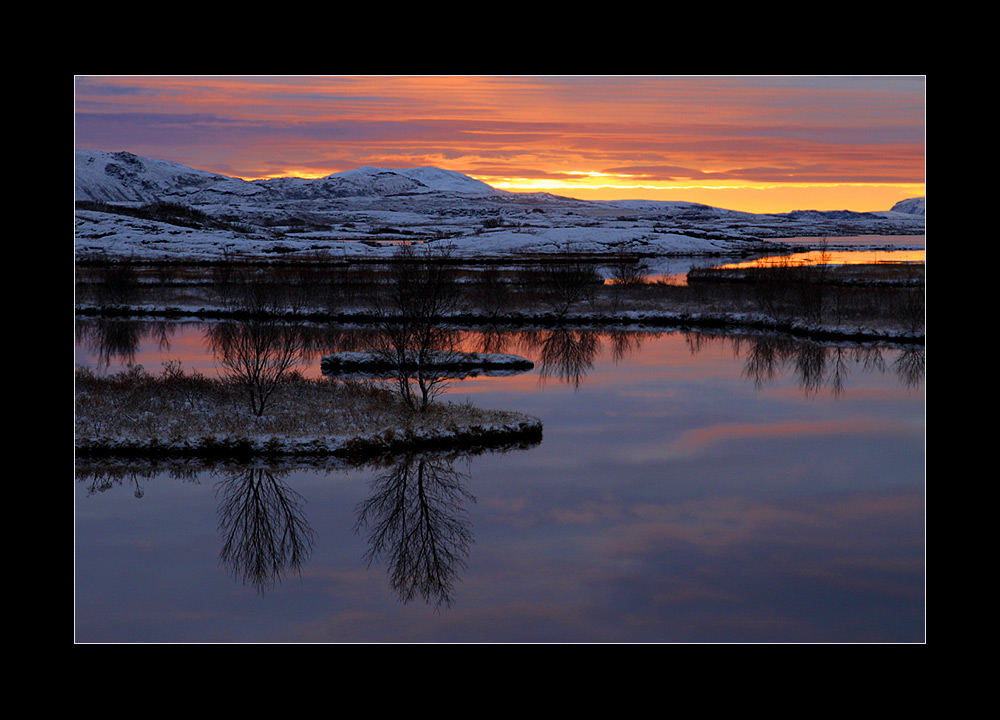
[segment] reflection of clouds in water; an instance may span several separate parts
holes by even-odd
[[[831,521],[794,507],[766,503],[742,495],[726,497],[713,497],[660,505],[650,504],[629,508],[635,521],[623,527],[608,550],[613,553],[630,554],[646,554],[667,543],[681,543],[699,546],[704,549],[728,546],[740,546],[762,531],[779,525],[815,528],[831,526]]]
[[[761,498],[744,494],[634,503],[621,497],[591,498],[537,512],[531,525],[544,534],[541,540],[519,531],[525,545],[513,542],[483,562],[509,581],[497,588],[496,604],[511,602],[502,614],[477,614],[477,628],[493,633],[533,629],[548,639],[602,640],[609,617],[617,618],[613,640],[630,642],[781,641],[911,641],[917,597],[922,591],[922,549],[911,542],[923,509],[920,489],[906,491],[841,493],[821,496]],[[876,620],[859,628],[851,618],[876,616]],[[488,542],[480,552],[492,552]]]
[[[624,515],[623,510],[619,503],[596,500],[578,504],[572,507],[563,507],[554,509],[549,517],[559,524],[591,524],[622,520]]]
[[[768,440],[809,436],[852,434],[894,433],[899,432],[899,424],[867,418],[856,418],[847,420],[799,421],[788,421],[777,423],[746,423],[724,424],[685,431],[667,447],[669,452],[681,456],[689,456],[694,455],[719,444],[735,440]]]
[[[919,489],[894,493],[861,493],[767,501],[741,496],[717,497],[633,508],[635,522],[620,525],[601,550],[609,558],[604,567],[631,567],[629,584],[610,574],[603,580],[617,588],[624,605],[631,598],[656,597],[660,617],[666,618],[666,634],[679,641],[691,636],[703,641],[735,641],[782,637],[790,641],[836,640],[838,623],[825,621],[838,614],[846,624],[854,614],[884,615],[883,623],[868,623],[867,636],[852,638],[871,641],[913,640],[895,633],[915,622],[902,610],[921,606],[911,601],[923,592],[923,549],[909,544],[913,524],[921,522],[923,499]],[[816,605],[824,605],[826,614],[816,611]],[[720,613],[720,603],[730,611]]]
[[[743,379],[758,389],[772,389],[785,377],[794,378],[799,388],[812,396],[827,388],[837,397],[844,395],[854,373],[893,373],[904,387],[917,390],[924,377],[924,349],[922,345],[896,348],[848,343],[842,346],[819,344],[776,333],[753,335],[646,330],[600,330],[567,327],[543,329],[490,329],[461,332],[459,347],[466,351],[513,352],[526,355],[536,363],[535,372],[512,377],[484,379],[482,375],[462,381],[461,391],[475,393],[496,389],[528,393],[544,389],[549,379],[578,388],[584,385],[598,384],[610,377],[635,384],[646,383],[642,389],[623,390],[637,397],[672,396],[677,388],[651,381],[667,378],[674,382],[701,382],[710,374],[722,380],[730,376],[730,366],[722,358],[743,364]],[[186,371],[195,370],[211,375],[219,372],[206,331],[214,324],[77,321],[78,361],[84,364],[109,366],[116,371],[129,361],[154,368],[168,361],[180,361]],[[327,353],[371,348],[374,332],[369,328],[315,327],[298,327],[302,348],[299,370],[308,378],[323,376],[318,359]]]
[[[853,417],[839,420],[791,420],[773,423],[726,423],[684,430],[673,436],[666,430],[662,436],[644,440],[633,438],[621,447],[609,450],[610,458],[626,466],[675,460],[687,460],[718,451],[729,444],[743,442],[763,442],[851,435],[869,437],[909,436],[923,431],[923,417],[913,417],[912,422],[886,421],[863,417]]]

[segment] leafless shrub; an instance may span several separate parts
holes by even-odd
[[[419,252],[411,245],[402,245],[398,249],[379,275],[381,281],[376,290],[373,307],[379,320],[379,333],[373,338],[371,350],[381,362],[394,368],[396,382],[401,398],[414,410],[425,411],[436,396],[441,393],[449,381],[434,368],[440,360],[456,350],[458,333],[447,325],[448,316],[462,307],[463,296],[456,272],[447,250],[424,249]]]
[[[479,309],[486,315],[490,317],[497,317],[509,309],[512,303],[513,297],[511,282],[505,278],[498,268],[491,265],[476,272],[470,286],[472,300]]]
[[[130,257],[103,262],[96,266],[96,273],[94,289],[98,304],[103,305],[126,305],[134,301],[138,294],[140,287],[139,277],[135,262]]]
[[[628,286],[645,284],[648,280],[650,272],[648,262],[639,255],[620,251],[609,267],[611,278],[615,285]]]
[[[577,260],[562,260],[554,259],[535,267],[523,267],[519,273],[519,283],[522,290],[557,314],[564,315],[580,303],[587,302],[592,304],[598,291],[603,285],[603,280],[594,263]]]
[[[242,322],[223,322],[212,325],[208,331],[211,344],[221,367],[228,371],[231,382],[244,390],[251,410],[257,416],[263,415],[269,399],[285,378],[298,363],[304,347],[303,337],[296,326],[281,322],[272,316],[252,318]]]

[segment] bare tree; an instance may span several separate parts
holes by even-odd
[[[620,250],[610,264],[610,275],[616,285],[630,286],[645,284],[648,280],[650,269],[647,261],[637,254]]]
[[[447,325],[449,315],[461,307],[462,295],[448,250],[427,249],[419,252],[410,244],[399,248],[383,270],[375,299],[375,311],[379,319],[380,331],[373,341],[372,350],[380,362],[392,368],[401,397],[411,409],[424,411],[449,380],[436,367],[450,360],[456,351],[457,332]]]
[[[471,285],[472,294],[475,302],[479,309],[491,318],[496,318],[509,308],[512,300],[511,284],[496,266],[488,266],[478,271]]]
[[[225,322],[212,325],[208,332],[212,346],[220,364],[228,371],[230,380],[246,390],[251,411],[259,417],[264,413],[268,400],[293,368],[299,363],[304,345],[302,334],[297,326],[283,323],[272,317],[259,317],[241,322]]]
[[[637,254],[628,252],[620,248],[614,259],[609,266],[611,284],[613,307],[617,309],[624,293],[630,289],[644,285],[648,282],[650,270],[648,262]]]
[[[112,259],[97,264],[96,281],[94,285],[97,302],[102,305],[126,305],[134,301],[138,295],[140,287],[138,268],[131,256],[126,258]]]
[[[216,278],[216,289],[222,302],[239,320],[212,324],[207,334],[218,361],[228,373],[231,381],[246,390],[251,411],[258,417],[264,414],[268,401],[282,382],[302,359],[307,344],[299,320],[295,319],[298,308],[296,294],[288,292],[286,285],[277,274],[253,268],[219,268]]]
[[[521,284],[524,289],[535,293],[540,301],[548,306],[559,315],[564,315],[576,304],[585,301],[592,303],[598,289],[603,286],[603,280],[594,263],[574,259],[564,260],[554,258],[533,268],[522,268],[519,274]]]

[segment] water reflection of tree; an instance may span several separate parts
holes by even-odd
[[[826,348],[814,343],[799,343],[791,358],[800,385],[807,394],[815,394],[822,388],[827,368],[827,364],[830,357]],[[834,390],[838,387],[834,385]]]
[[[511,334],[507,328],[493,324],[481,327],[478,333],[478,341],[474,347],[474,351],[484,353],[504,353],[510,344]]]
[[[894,362],[894,370],[907,387],[915,387],[923,380],[925,368],[925,356],[923,347],[911,347],[901,351]]]
[[[611,354],[614,362],[618,363],[639,350],[644,342],[660,337],[661,333],[654,331],[640,331],[617,328],[609,330],[606,334],[611,347]]]
[[[139,346],[145,339],[150,338],[156,341],[160,351],[168,351],[170,346],[170,336],[176,327],[174,323],[164,321],[158,322],[143,322],[110,318],[101,318],[94,320],[78,320],[75,324],[76,341],[85,344],[97,357],[99,366],[107,368],[115,360],[124,365],[134,364],[136,352]]]
[[[777,334],[763,334],[752,336],[732,336],[728,338],[736,355],[744,360],[743,376],[753,381],[758,389],[774,381],[779,374],[791,368],[799,385],[807,394],[814,395],[827,385],[836,397],[846,393],[847,380],[853,366],[860,366],[866,371],[885,372],[887,365],[884,356],[885,348],[875,345],[858,345],[854,346],[828,345]],[[924,353],[922,346],[900,348],[892,369],[907,387],[914,387],[923,379]],[[689,342],[693,352],[700,350],[707,336],[701,335]]]
[[[459,575],[465,568],[473,537],[467,506],[476,500],[467,488],[470,475],[455,466],[462,459],[469,460],[476,450],[448,454],[430,453],[399,456],[380,466],[382,471],[370,484],[370,496],[357,506],[356,532],[368,534],[368,549],[364,555],[370,566],[377,561],[386,563],[391,586],[405,604],[419,597],[438,608],[451,606]],[[224,540],[219,559],[244,585],[251,585],[262,595],[291,572],[299,573],[313,552],[315,537],[304,511],[305,499],[282,480],[282,476],[298,465],[262,467],[219,465],[215,491],[220,534]],[[88,497],[121,486],[133,486],[136,498],[142,499],[142,487],[163,474],[199,484],[206,471],[216,475],[215,467],[184,463],[161,466],[157,463],[110,463],[102,461],[77,465],[77,482],[86,483]],[[502,452],[529,447],[521,442],[509,446],[492,448],[489,452]],[[337,465],[330,470],[353,471],[354,467]]]
[[[299,572],[310,556],[314,545],[314,533],[304,514],[304,498],[280,479],[285,471],[245,466],[232,466],[222,472],[215,486],[219,530],[223,538],[220,559],[244,585],[251,585],[262,595],[291,572]],[[198,483],[207,469],[202,465],[174,464],[163,468],[147,463],[123,465],[99,462],[82,464],[75,469],[78,482],[87,483],[87,496],[107,491],[118,486],[133,486],[135,498],[142,499],[144,486],[159,476],[166,475],[189,482]]]
[[[314,543],[314,534],[301,509],[305,499],[280,479],[278,472],[270,469],[250,467],[231,473],[217,484],[219,528],[224,538],[220,558],[244,584],[251,584],[262,594],[291,571],[298,572],[311,553]]]
[[[103,463],[96,463],[78,462],[75,467],[75,475],[78,482],[86,483],[86,495],[89,497],[99,493],[104,493],[118,486],[131,487],[134,497],[141,500],[145,495],[145,485],[156,475],[152,472],[142,470],[129,465]]]
[[[357,531],[367,530],[369,546],[366,556],[370,564],[378,560],[386,562],[392,587],[405,604],[419,596],[434,606],[448,606],[452,603],[454,586],[459,573],[463,568],[473,539],[465,506],[475,500],[466,487],[468,476],[455,468],[455,458],[430,455],[412,455],[401,458],[386,472],[376,478],[371,485],[372,494],[358,506]]]
[[[643,342],[649,338],[658,337],[659,333],[619,329],[604,332],[591,329],[558,326],[547,330],[524,330],[518,336],[519,344],[538,357],[539,375],[542,382],[553,376],[578,389],[586,375],[593,369],[595,360],[602,348],[602,341],[607,340],[610,345],[612,359],[617,363],[640,348]]]
[[[558,328],[546,333],[540,340],[537,349],[540,353],[540,378],[544,379],[554,375],[577,389],[583,378],[593,367],[594,361],[600,349],[599,335],[593,331],[563,328]]]

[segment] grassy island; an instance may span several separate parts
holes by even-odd
[[[289,372],[276,387],[263,414],[251,412],[242,385],[185,371],[170,365],[158,376],[138,367],[103,377],[86,368],[76,372],[76,453],[82,457],[135,455],[172,457],[319,456],[358,458],[392,452],[489,446],[493,444],[538,443],[542,430],[540,420],[520,413],[480,409],[468,403],[435,402],[422,412],[412,410],[395,392],[374,382],[354,380],[311,379]]]

